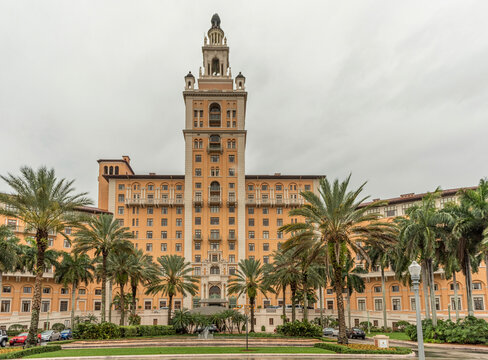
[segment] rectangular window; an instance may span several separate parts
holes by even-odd
[[[398,298],[393,298],[392,301],[392,310],[396,311],[400,311],[401,309],[401,300]]]
[[[3,300],[1,301],[0,312],[3,313],[10,313],[10,300]]]
[[[269,219],[267,218],[263,218],[263,226],[269,226]]]
[[[484,310],[484,298],[482,297],[473,297],[474,309],[475,310],[480,310],[480,311]]]
[[[146,251],[150,252],[151,250],[152,252],[153,248],[152,243],[146,243]]]
[[[376,298],[375,297],[374,302],[375,311],[382,311],[383,307],[383,303],[381,298]]]
[[[68,300],[61,300],[60,303],[60,310],[58,311],[63,312],[67,312],[68,310],[68,302],[69,304]]]
[[[11,286],[3,286],[2,288],[2,292],[5,293],[11,293]]]
[[[69,240],[68,239],[64,239],[63,244],[64,248],[71,248],[71,245]]]
[[[43,300],[41,303],[41,312],[42,312],[46,313],[50,311],[50,301]]]
[[[413,297],[411,298],[410,299],[410,306],[411,310],[415,310],[414,311],[416,310],[415,298]]]
[[[182,232],[180,231],[176,231],[176,237],[177,239],[181,239],[182,237]]]
[[[254,231],[249,231],[248,233],[248,237],[249,239],[253,239],[255,238],[255,234]]]
[[[279,231],[277,233],[277,238],[279,239],[283,239],[283,232]]]
[[[124,190],[125,189],[125,185],[123,184],[119,184],[118,187],[119,190]]]
[[[269,239],[269,231],[263,231],[263,239]]]
[[[167,226],[168,224],[168,219],[166,218],[162,218],[161,221],[161,226]]]
[[[279,215],[283,214],[283,209],[281,207],[277,207],[276,209],[276,213]]]
[[[231,263],[235,263],[235,255],[229,255],[229,262]]]
[[[374,288],[374,292],[377,293],[381,293],[382,291],[382,286],[375,286]]]
[[[152,239],[153,237],[153,232],[151,231],[147,231],[146,234],[146,238],[148,239]]]
[[[364,299],[358,299],[358,310],[361,311],[365,311],[366,309],[366,300]]]
[[[161,231],[161,239],[166,239],[167,237],[167,231]]]
[[[148,218],[147,221],[147,226],[153,226],[153,219],[152,218]]]
[[[67,288],[61,288],[61,294],[65,295],[69,294],[69,289]]]
[[[154,208],[152,207],[148,207],[147,209],[147,213],[148,215],[152,215],[154,212]]]
[[[235,250],[235,242],[229,242],[229,250]]]
[[[254,214],[254,207],[248,207],[248,214]]]
[[[152,301],[148,300],[150,301],[146,300],[144,303],[144,310],[151,310],[152,308]]]
[[[125,198],[124,194],[119,194],[118,197],[118,202],[124,202]]]
[[[397,211],[395,206],[390,206],[385,208],[385,216],[387,217],[391,217],[396,216],[396,213]]]
[[[167,250],[167,243],[161,243],[161,250],[162,252],[166,252]]]
[[[455,300],[454,297],[451,297],[451,306],[452,310],[456,310],[456,306]],[[458,308],[457,308],[458,310],[462,310],[462,307],[461,298],[462,297],[458,296]]]
[[[263,251],[269,251],[269,243],[263,243]]]
[[[21,312],[25,312],[24,313],[32,311],[31,310],[31,301],[29,300],[22,300],[21,305]]]
[[[254,218],[249,218],[248,221],[248,226],[254,226]]]
[[[201,255],[195,255],[195,261],[196,263],[200,263],[201,261]]]
[[[200,177],[202,173],[201,168],[195,168],[195,176]]]
[[[101,301],[95,301],[94,304],[94,310],[97,311],[101,311]]]
[[[42,291],[43,294],[50,294],[51,292],[51,288],[47,287],[44,287]]]
[[[327,308],[327,310],[333,310],[334,306],[334,304],[333,300],[327,300],[326,306]]]
[[[235,155],[230,155],[228,156],[229,162],[230,163],[234,163],[235,161]]]
[[[176,226],[182,226],[182,218],[177,218],[176,221]]]
[[[25,294],[29,294],[32,293],[32,287],[28,286],[25,286],[23,289],[23,293]]]
[[[202,156],[200,155],[195,155],[195,162],[201,162],[202,160]]]
[[[269,256],[263,256],[263,263],[265,264],[269,264]]]
[[[162,213],[163,215],[168,214],[168,208],[166,207],[162,207],[161,211],[161,215]]]
[[[229,217],[229,225],[235,225],[235,217]]]
[[[398,292],[400,291],[399,286],[400,285],[394,285],[391,287],[393,293],[394,292]]]
[[[229,168],[228,170],[229,176],[235,176],[235,169],[233,168]]]
[[[310,191],[311,188],[310,185],[305,185],[304,189],[305,187],[305,191]]]
[[[210,224],[213,225],[219,225],[219,218],[217,217],[211,217],[210,220]]]
[[[201,217],[195,217],[195,225],[201,225]]]
[[[201,268],[199,267],[195,267],[193,273],[194,276],[200,276],[201,274]]]
[[[181,252],[182,250],[182,244],[180,243],[176,243],[175,245],[175,249],[177,252]]]
[[[119,215],[123,215],[124,213],[124,208],[123,206],[119,206],[118,209],[118,213]]]
[[[254,243],[249,243],[248,246],[249,251],[253,251],[255,250],[255,246]]]

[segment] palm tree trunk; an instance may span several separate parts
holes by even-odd
[[[132,298],[132,313],[135,317],[136,314],[136,312],[137,298],[136,300],[137,292],[137,284],[132,282],[131,284]]]
[[[342,293],[343,288],[342,279],[342,267],[338,266],[337,261],[335,261],[334,272],[334,285],[336,294],[338,315],[339,330],[338,341],[339,344],[347,344],[348,342],[346,331],[344,311],[344,303]]]
[[[102,274],[101,278],[102,286],[102,295],[101,314],[101,321],[102,323],[106,321],[106,292],[107,272],[107,254],[103,252],[102,257]]]
[[[468,316],[474,316],[473,304],[472,297],[472,286],[471,267],[469,255],[466,251],[465,256],[465,274],[466,290],[467,300],[468,312]]]
[[[71,318],[71,329],[74,329],[75,308],[76,304],[76,292],[77,286],[76,282],[73,282],[72,287],[72,299]]]
[[[453,272],[454,291],[454,298],[456,317],[456,323],[459,319],[459,308],[458,291],[457,286],[456,271]]]
[[[255,332],[254,327],[254,309],[255,299],[254,297],[250,297],[250,303],[251,311],[250,309],[251,319],[251,327],[250,332],[253,333]]]
[[[172,309],[172,305],[173,295],[169,295],[168,313],[168,320],[167,325],[171,325],[171,319]]]
[[[427,282],[428,284],[427,276],[427,272],[426,265],[425,261],[423,261],[422,272],[423,296],[425,305],[425,317],[426,319],[430,319],[430,307],[428,299],[428,291]]]
[[[119,283],[120,291],[120,303],[119,301],[121,317],[120,320],[120,325],[123,326],[124,326],[125,318],[125,302],[124,285],[123,283]]]
[[[307,277],[306,272],[303,277],[303,308],[304,306],[303,313],[303,321],[308,321],[308,296]]]
[[[387,325],[387,319],[386,300],[386,290],[385,279],[384,268],[385,267],[381,266],[381,274],[382,288],[383,308],[383,323],[384,331],[386,331],[388,326]]]
[[[434,328],[437,324],[437,313],[435,297],[435,290],[434,275],[432,259],[428,259],[428,269],[429,283],[430,295],[432,314],[432,321]]]
[[[350,294],[348,290],[347,295],[347,304],[348,320],[348,328],[350,329],[352,328],[351,321],[351,316],[350,299]]]
[[[319,298],[320,314],[321,326],[324,327],[323,307],[323,290],[321,286],[319,286]]]
[[[35,280],[33,300],[31,318],[31,322],[26,343],[26,347],[30,347],[36,344],[37,340],[37,335],[40,312],[41,299],[42,295],[41,291],[42,289],[42,284],[44,269],[44,265],[45,251],[47,246],[48,236],[48,231],[44,231],[38,230],[36,236],[37,253],[37,257],[35,273]]]
[[[291,285],[291,292],[292,310],[292,321],[293,323],[296,319],[296,308],[295,310],[296,304],[295,300],[296,296],[296,287],[295,285]]]
[[[282,311],[283,325],[285,325],[286,321],[286,305],[285,301],[286,295],[286,285],[284,285],[283,288],[283,296],[282,307]]]
[[[108,316],[108,320],[111,324],[112,322],[112,310],[113,304],[112,287],[112,281],[110,280],[108,281],[109,291],[109,301]]]

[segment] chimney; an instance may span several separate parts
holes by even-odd
[[[128,155],[124,155],[123,157],[122,155],[122,158],[126,163],[130,164],[130,157]]]

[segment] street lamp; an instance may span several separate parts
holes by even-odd
[[[421,271],[421,266],[414,260],[411,265],[408,267],[410,275],[412,280],[415,297],[416,318],[417,322],[417,331],[418,353],[418,360],[425,360],[424,346],[423,339],[423,335],[421,319],[420,311],[419,288],[420,275]]]

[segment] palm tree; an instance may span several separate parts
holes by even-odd
[[[284,252],[280,250],[273,254],[273,259],[272,269],[265,280],[269,287],[274,286],[277,295],[281,291],[283,295],[282,312],[283,325],[286,323],[286,290],[289,285],[292,291],[291,297],[292,303],[292,321],[296,320],[295,302],[296,292],[300,276],[296,261],[292,256],[291,252]]]
[[[338,310],[339,328],[338,343],[347,344],[343,297],[342,292],[344,285],[342,279],[342,269],[350,251],[367,258],[367,255],[361,243],[367,244],[372,242],[387,243],[392,242],[395,236],[394,226],[390,223],[379,221],[379,214],[373,211],[379,206],[383,206],[385,202],[375,202],[361,205],[367,198],[359,198],[365,183],[355,190],[349,190],[350,175],[345,181],[335,180],[332,185],[326,178],[319,179],[319,196],[309,191],[300,193],[307,203],[301,207],[290,211],[290,216],[300,216],[304,218],[304,222],[285,225],[279,229],[292,235],[283,246],[284,250],[293,249],[295,253],[309,252],[312,258],[307,261],[313,262],[314,258],[323,257],[323,263],[327,266],[332,266]]]
[[[477,266],[477,262],[474,258],[482,250],[482,246],[488,243],[484,234],[488,226],[488,179],[481,179],[478,186],[475,190],[469,189],[462,189],[459,193],[460,204],[448,207],[448,212],[453,216],[455,224],[454,223],[453,232],[458,238],[457,256],[462,270],[466,280],[466,288],[468,307],[468,315],[473,317],[474,313],[472,295],[472,277],[473,265]]]
[[[251,319],[251,327],[250,331],[254,333],[254,313],[255,299],[260,291],[265,297],[268,291],[272,291],[265,279],[265,273],[264,268],[259,260],[249,259],[242,259],[238,265],[239,269],[231,278],[228,285],[228,294],[236,294],[238,297],[245,293],[249,299]]]
[[[19,270],[26,272],[34,272],[38,263],[37,260],[37,256],[38,252],[36,242],[33,238],[29,237],[25,239],[26,243],[19,245],[20,249],[20,259]],[[64,251],[59,251],[52,249],[47,249],[44,253],[44,258],[43,265],[42,269],[43,273],[48,272],[52,267],[56,267],[59,265],[58,258],[64,254]]]
[[[345,290],[347,297],[348,324],[349,329],[352,327],[351,321],[350,298],[354,291],[359,292],[363,292],[365,288],[364,279],[358,274],[364,274],[368,271],[361,267],[356,267],[354,261],[350,255],[348,255],[345,262],[344,267],[342,270],[342,281],[345,286],[344,290]],[[330,267],[331,279],[331,285],[335,286],[332,267]]]
[[[145,253],[140,249],[135,249],[129,256],[126,265],[128,273],[132,297],[132,311],[133,315],[136,315],[137,289],[140,284],[147,284],[155,277],[157,273],[157,269],[155,265],[152,260],[152,256]]]
[[[190,262],[186,262],[183,257],[176,255],[166,255],[158,258],[157,263],[158,261],[156,277],[150,280],[147,287],[146,294],[155,294],[162,292],[164,296],[168,296],[169,300],[168,311],[168,325],[171,325],[172,306],[174,296],[180,293],[184,297],[188,293],[193,296],[196,294],[198,287],[197,288],[198,279],[191,274],[193,270]]]
[[[426,271],[426,283],[430,291],[430,305],[432,312],[432,321],[435,327],[437,323],[437,319],[435,297],[434,271],[438,264],[435,255],[445,228],[447,228],[453,219],[448,213],[436,210],[436,200],[440,195],[440,189],[436,189],[434,193],[429,194],[423,198],[420,204],[415,204],[407,210],[407,217],[401,223],[400,237],[407,257],[411,260],[419,259]]]
[[[11,174],[7,176],[0,176],[13,190],[13,194],[0,194],[0,202],[7,206],[0,208],[0,214],[19,219],[23,222],[26,229],[35,233],[35,238],[37,249],[37,263],[35,269],[35,280],[30,330],[26,343],[28,347],[36,343],[41,303],[42,284],[44,269],[44,256],[48,246],[48,236],[50,232],[56,232],[64,235],[64,228],[76,226],[80,223],[80,217],[73,215],[76,209],[82,206],[89,205],[93,202],[86,197],[86,193],[74,194],[73,182],[57,178],[54,169],[49,170],[44,166],[35,171],[27,166],[20,169],[21,176],[15,176]]]
[[[62,260],[56,268],[55,273],[55,282],[61,283],[65,286],[72,285],[71,318],[71,326],[74,326],[75,310],[76,294],[79,284],[84,283],[86,286],[93,281],[93,273],[94,269],[93,262],[87,254],[81,254],[71,253],[73,254],[64,253]]]
[[[385,269],[392,268],[397,261],[399,256],[397,254],[399,246],[399,242],[397,241],[390,246],[377,246],[373,245],[367,247],[367,251],[369,256],[371,268],[378,266],[380,267],[382,288],[383,308],[383,325],[386,332],[387,326],[386,295],[386,290]]]
[[[103,214],[96,217],[90,218],[87,222],[86,227],[81,227],[76,236],[74,252],[79,253],[86,253],[94,250],[94,257],[101,257],[101,263],[102,301],[101,311],[102,309],[101,320],[103,323],[106,319],[106,294],[107,272],[107,260],[109,255],[114,251],[125,252],[132,252],[133,246],[130,240],[133,236],[127,227],[121,227],[117,219],[110,214]]]
[[[3,225],[0,228],[0,298],[1,296],[1,292],[3,288],[2,283],[2,273],[14,271],[19,267],[20,260],[20,256],[21,249],[19,246],[19,239],[14,236],[10,229],[7,226]]]
[[[125,251],[117,251],[117,250],[110,253],[107,259],[107,272],[109,279],[114,281],[119,287],[120,294],[119,295],[119,306],[121,314],[120,325],[123,326],[125,322],[125,315],[126,303],[125,305],[126,296],[124,290],[125,286],[129,281],[129,271],[130,267],[129,264],[132,253]]]

